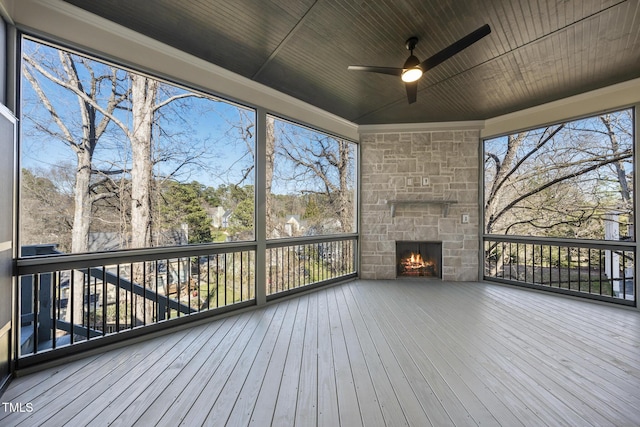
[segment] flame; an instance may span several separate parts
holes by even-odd
[[[424,260],[421,255],[422,254],[412,252],[408,257],[405,258],[400,262],[408,268],[412,269],[424,267],[436,265],[433,260]]]
[[[420,253],[411,252],[410,254],[405,254],[404,258],[400,260],[402,274],[411,275],[427,276],[436,274],[435,271],[432,271],[436,264],[436,261],[428,258],[424,260]]]

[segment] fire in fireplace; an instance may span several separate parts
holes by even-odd
[[[441,278],[442,246],[442,242],[396,241],[396,255],[397,277],[432,277]]]

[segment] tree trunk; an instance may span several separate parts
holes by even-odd
[[[142,248],[151,246],[151,188],[153,175],[151,151],[154,108],[158,86],[158,82],[132,73],[131,77],[132,85],[132,120],[133,126],[131,134],[132,157],[131,180],[132,189],[131,222],[131,248]]]
[[[72,232],[72,243],[71,247],[72,253],[84,253],[90,251],[88,246],[90,227],[92,203],[90,191],[91,167],[91,153],[87,150],[77,150],[77,166],[74,189],[74,214]],[[80,325],[84,323],[83,315],[83,311],[85,288],[85,274],[78,270],[73,270],[73,285],[70,289],[69,299],[65,316],[65,320],[71,323]]]
[[[142,76],[131,74],[132,120],[131,144],[132,150],[131,187],[131,248],[143,248],[152,246],[151,224],[152,220],[151,211],[151,195],[153,176],[153,163],[151,154],[154,111],[159,82]],[[136,296],[136,318],[140,324],[148,324],[153,322],[153,303],[140,296]],[[145,287],[151,287],[151,283],[144,276],[144,269],[142,263],[134,263],[132,274],[133,282]]]
[[[630,212],[629,217],[629,225],[627,228],[627,236],[633,238],[633,228],[631,225],[634,221],[634,212],[632,208],[632,200],[626,173],[622,161],[619,160],[613,163],[620,186],[620,192],[622,200],[623,209],[629,209]],[[606,128],[614,156],[620,154],[620,147],[617,136],[613,128],[611,121],[611,116],[607,114],[599,117]]]
[[[340,181],[339,186],[339,214],[342,232],[349,232],[353,231],[353,224],[354,220],[350,195],[349,180],[350,152],[348,143],[343,140],[339,140],[339,177]]]
[[[91,158],[85,150],[77,153],[77,168],[75,177],[74,194],[74,211],[71,249],[73,253],[81,253],[88,252],[88,239],[90,227],[92,201],[90,191],[91,165]]]
[[[274,167],[275,149],[275,121],[274,117],[267,115],[266,124],[266,143],[265,154],[266,160],[265,185],[266,235],[268,239],[274,231],[275,227],[272,198],[272,187]]]

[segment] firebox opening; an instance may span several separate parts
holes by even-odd
[[[442,242],[401,241],[396,241],[396,255],[397,277],[427,277],[442,278],[441,268],[442,260]]]

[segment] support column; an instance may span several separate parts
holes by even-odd
[[[635,244],[634,275],[634,295],[636,303],[636,309],[640,311],[640,299],[638,294],[640,291],[640,263],[637,261],[640,254],[640,247],[638,239],[638,231],[637,220],[639,216],[638,211],[637,192],[636,190],[640,184],[640,174],[637,173],[639,165],[638,155],[640,154],[640,103],[634,105],[634,136],[633,177],[634,181],[633,202],[633,235]]]
[[[255,258],[256,266],[255,282],[256,290],[256,302],[258,306],[266,303],[266,189],[265,185],[266,179],[266,146],[267,130],[266,111],[263,107],[256,110],[256,147],[255,151],[256,155],[255,162],[256,167],[255,186],[255,236],[257,245]]]

